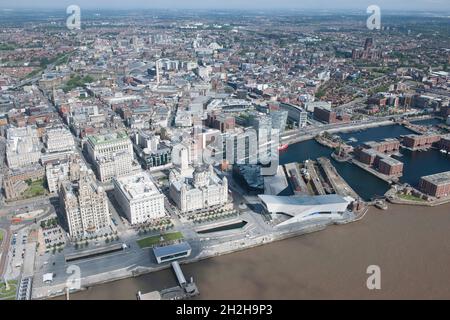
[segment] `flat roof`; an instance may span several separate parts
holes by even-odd
[[[159,190],[154,183],[151,177],[148,172],[141,171],[141,172],[134,174],[126,176],[115,178],[122,192],[127,198],[128,200],[135,199],[143,199],[147,197],[155,195],[160,194]]]
[[[128,135],[124,132],[114,132],[116,133],[111,133],[103,135],[94,135],[88,136],[88,140],[93,144],[96,145],[100,144],[104,144],[119,140],[123,140],[128,139]]]
[[[364,149],[360,151],[366,154],[374,156],[379,155],[380,155],[382,154],[374,149],[370,148],[371,149]]]
[[[53,273],[47,273],[43,275],[43,280],[44,284],[46,282],[52,282],[53,280]]]
[[[120,243],[119,244],[115,244],[105,247],[96,248],[79,252],[77,252],[70,254],[66,254],[65,257],[66,262],[82,259],[92,257],[90,256],[95,256],[109,253],[121,250],[123,250],[123,245],[124,244]]]
[[[383,162],[393,166],[394,165],[402,165],[404,164],[400,161],[394,158],[386,156],[387,157],[381,157],[383,158],[379,161],[383,161]]]
[[[422,177],[423,180],[427,181],[436,185],[445,185],[450,184],[450,171],[446,171],[448,172],[444,172],[431,175]]]
[[[181,243],[160,247],[154,247],[153,250],[154,253],[157,258],[160,258],[168,256],[174,255],[185,252],[191,250],[191,246],[186,242],[181,242]]]

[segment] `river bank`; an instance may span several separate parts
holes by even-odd
[[[370,174],[359,168],[347,163],[334,163],[339,172],[347,182],[349,182],[351,188],[353,188],[366,199],[374,195],[382,195],[388,188],[388,184],[377,178],[370,175]],[[449,163],[439,158],[435,152],[422,153],[418,154],[405,152],[402,156],[402,160],[406,161],[406,171],[414,170],[414,173],[407,179],[412,182],[416,181],[420,175],[429,171],[444,171],[448,164]],[[280,159],[282,164],[287,163],[298,162],[323,156],[329,156],[330,152],[329,149],[318,144],[315,141],[312,140],[290,146],[288,151],[281,154]],[[155,274],[159,274],[166,273],[171,274],[170,270],[164,270],[153,274],[149,274],[106,284],[94,287],[86,291],[74,294],[73,297],[83,299],[80,295],[95,291],[103,286],[107,286],[111,285],[113,288],[116,283],[123,281],[130,281],[130,283],[139,283],[139,287],[130,287],[134,294],[124,296],[117,297],[117,299],[135,299],[134,295],[138,291],[140,290],[144,292],[163,289],[171,286],[175,283],[161,283],[160,287],[155,284],[158,284],[158,279],[153,278]],[[357,133],[351,133],[352,136],[356,136],[359,142],[364,141],[376,140],[401,134],[408,129],[395,125],[382,128],[380,127]],[[410,210],[404,208],[412,208],[409,206],[393,206],[387,211],[382,213],[375,208],[371,208],[368,217],[386,216],[386,213],[394,213],[386,217],[397,216],[397,212],[402,212],[403,217],[401,222],[409,228],[410,218],[408,215],[408,211],[422,210],[421,215],[430,216],[428,211],[443,210],[442,208],[447,208],[447,213],[450,206],[446,205],[438,208],[422,208],[416,207]],[[275,245],[279,248],[280,243],[290,243],[291,241],[296,242],[296,239],[309,239],[310,235],[307,235],[264,245],[264,249],[257,247],[244,251],[249,253],[255,250],[264,250]],[[228,256],[221,256],[202,261],[197,262],[183,266],[183,270],[196,270],[194,266],[207,264],[209,265],[210,261],[225,258]],[[216,299],[215,294],[208,293],[206,297],[203,289],[197,278],[197,272],[188,273],[189,276],[194,276],[202,294],[200,298],[212,299]],[[278,273],[279,268],[281,268],[281,274],[285,273],[283,269],[285,263],[282,258],[281,260],[275,260],[276,261],[271,268],[274,273]],[[287,298],[285,299],[309,298],[306,296],[286,296],[282,293],[278,293],[275,289],[274,296],[261,298]],[[361,224],[367,225],[366,218],[365,219],[350,226],[343,226],[347,231],[349,236],[353,237],[353,230],[347,229],[348,228],[358,227]],[[353,248],[352,245],[360,245],[358,242],[363,240],[357,238],[353,244],[345,243],[341,250],[352,252]],[[389,244],[389,237],[387,237],[388,241],[373,235],[373,239],[379,241],[379,244],[388,251],[390,250],[384,247]],[[286,254],[297,254],[297,248],[289,246],[285,249],[280,248],[279,250],[286,251]],[[137,279],[144,279],[143,277],[149,278],[154,286],[147,287],[145,282],[138,281]],[[435,164],[439,164],[439,166],[416,166],[416,164],[425,162],[430,163],[430,161]],[[402,227],[399,223],[398,229],[387,228],[393,232],[398,232],[403,233]],[[247,271],[260,266],[258,265],[265,262],[257,261],[254,266],[248,266]],[[317,235],[319,236],[323,233],[325,238],[325,234],[329,233],[328,229],[335,230],[335,227],[331,227]],[[331,257],[330,260],[325,260],[321,262],[325,264],[329,261],[335,262],[336,257]],[[215,279],[205,279],[207,284],[214,283]],[[302,264],[303,260],[299,260],[297,261],[291,261],[296,265]],[[258,298],[260,297],[243,296],[242,299],[249,299]],[[364,235],[360,235],[364,241],[372,242],[372,238],[364,239]],[[405,248],[409,248],[410,243],[401,243]],[[212,288],[211,287],[211,292],[215,292],[223,289]],[[447,228],[450,227],[450,221],[444,221]],[[246,277],[236,271],[238,273],[232,276],[242,277]],[[244,252],[239,252],[228,255],[229,256],[239,255]],[[340,297],[335,291],[331,297]],[[365,277],[365,269],[368,265],[362,270],[364,271],[359,270],[363,275]],[[319,247],[326,248],[326,243],[322,243]],[[323,298],[331,298],[330,296],[324,293]],[[292,272],[300,272],[304,269],[292,270]],[[291,277],[288,269],[286,272],[287,277]],[[329,242],[334,242],[333,238],[327,238]],[[96,298],[99,299],[104,299],[101,294]],[[241,264],[241,262],[236,259],[235,264]],[[402,297],[401,295],[392,295],[392,297]],[[345,271],[349,268],[353,266],[346,266]],[[96,299],[95,296],[94,298],[86,297],[86,299]],[[257,286],[266,286],[262,283]],[[395,262],[396,258],[394,257],[392,262]],[[320,269],[321,265],[315,266]],[[334,276],[340,277],[339,273]],[[342,239],[343,242],[347,241],[346,239]],[[245,279],[238,279],[238,282]],[[394,243],[399,242],[394,239]],[[203,268],[199,270],[203,273]],[[363,282],[365,288],[365,278]],[[320,283],[321,279],[316,279]],[[314,297],[314,291],[312,293],[312,297]],[[318,294],[317,298],[322,298]],[[362,180],[366,183],[361,184]],[[339,230],[338,235],[342,234]],[[215,272],[220,272],[220,270],[216,270]],[[220,299],[225,297],[216,297]],[[418,242],[416,245],[421,246]],[[279,262],[283,260],[283,264]],[[260,281],[264,281],[263,277]],[[388,294],[387,298],[391,298]],[[316,240],[320,243],[321,240]],[[236,296],[232,295],[233,299]],[[264,275],[269,277],[271,275]],[[289,261],[290,257],[286,260]],[[371,298],[369,295],[367,298]],[[300,242],[298,245],[301,246]],[[257,282],[256,279],[253,281]],[[348,134],[343,134],[344,136]],[[372,264],[377,264],[373,262]]]
[[[324,230],[331,225],[344,225],[361,219],[363,215],[355,216],[350,213],[339,219],[318,219],[305,223],[300,226],[294,226],[290,228],[286,228],[277,232],[252,238],[251,239],[239,238],[235,240],[213,246],[203,249],[199,255],[191,258],[181,260],[179,264],[188,265],[216,257],[247,250],[290,238]],[[75,295],[88,289],[102,285],[119,281],[123,279],[130,279],[161,271],[170,268],[170,264],[166,264],[155,267],[141,267],[119,269],[90,276],[81,279],[81,287],[78,291],[74,293]],[[62,283],[58,285],[53,285],[52,288],[46,287],[39,288],[38,293],[34,287],[33,296],[36,299],[57,298],[65,297],[66,293],[66,283]],[[52,294],[48,294],[51,290]],[[148,252],[149,256],[152,253]]]
[[[332,227],[318,233],[313,233],[265,245],[248,250],[214,258],[183,266],[183,271],[188,277],[193,276],[201,292],[199,299],[409,299],[450,299],[450,271],[448,267],[450,260],[450,239],[447,234],[450,224],[450,203],[439,207],[427,208],[408,206],[391,205],[386,212],[372,208],[363,220],[349,225]],[[135,293],[140,290],[144,292],[166,288],[176,284],[176,280],[170,269],[158,272],[97,286],[84,291],[71,295],[71,299],[135,299]],[[374,264],[381,267],[381,291],[371,291],[366,288],[367,267]]]

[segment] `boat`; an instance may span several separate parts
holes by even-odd
[[[440,152],[444,154],[447,154],[447,151],[443,149],[441,149]]]
[[[358,142],[358,140],[356,138],[352,137],[348,139],[348,142]]]
[[[280,151],[288,149],[289,145],[287,144],[281,144],[280,146],[279,144],[278,151]]]
[[[375,203],[375,207],[381,210],[387,210],[388,208],[387,204],[384,202],[386,201],[378,200]]]

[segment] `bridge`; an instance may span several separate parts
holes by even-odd
[[[173,269],[178,281],[179,284],[182,288],[185,284],[186,286],[187,281],[186,280],[179,264],[177,261],[175,261],[171,263]]]
[[[139,291],[137,294],[137,300],[175,300],[188,299],[199,295],[199,290],[191,277],[191,282],[187,282],[179,264],[178,261],[172,261],[171,265],[179,284],[179,286],[162,290],[161,292],[156,291],[144,294]]]

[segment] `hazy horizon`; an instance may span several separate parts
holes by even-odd
[[[125,2],[118,0],[42,0],[38,1],[32,0],[16,0],[12,2],[0,0],[0,9],[56,9],[65,8],[70,5],[74,4],[86,9],[222,9],[265,10],[269,9],[274,10],[278,9],[283,10],[293,9],[302,10],[358,10],[365,11],[368,6],[374,4],[379,6],[383,10],[408,11],[450,11],[450,1],[446,0],[400,0],[396,1],[388,0],[358,0],[360,1],[349,0],[279,0],[275,2],[271,0],[252,0],[244,2],[241,0],[229,0],[225,1],[211,0],[154,0],[150,1],[142,0],[129,0]]]

